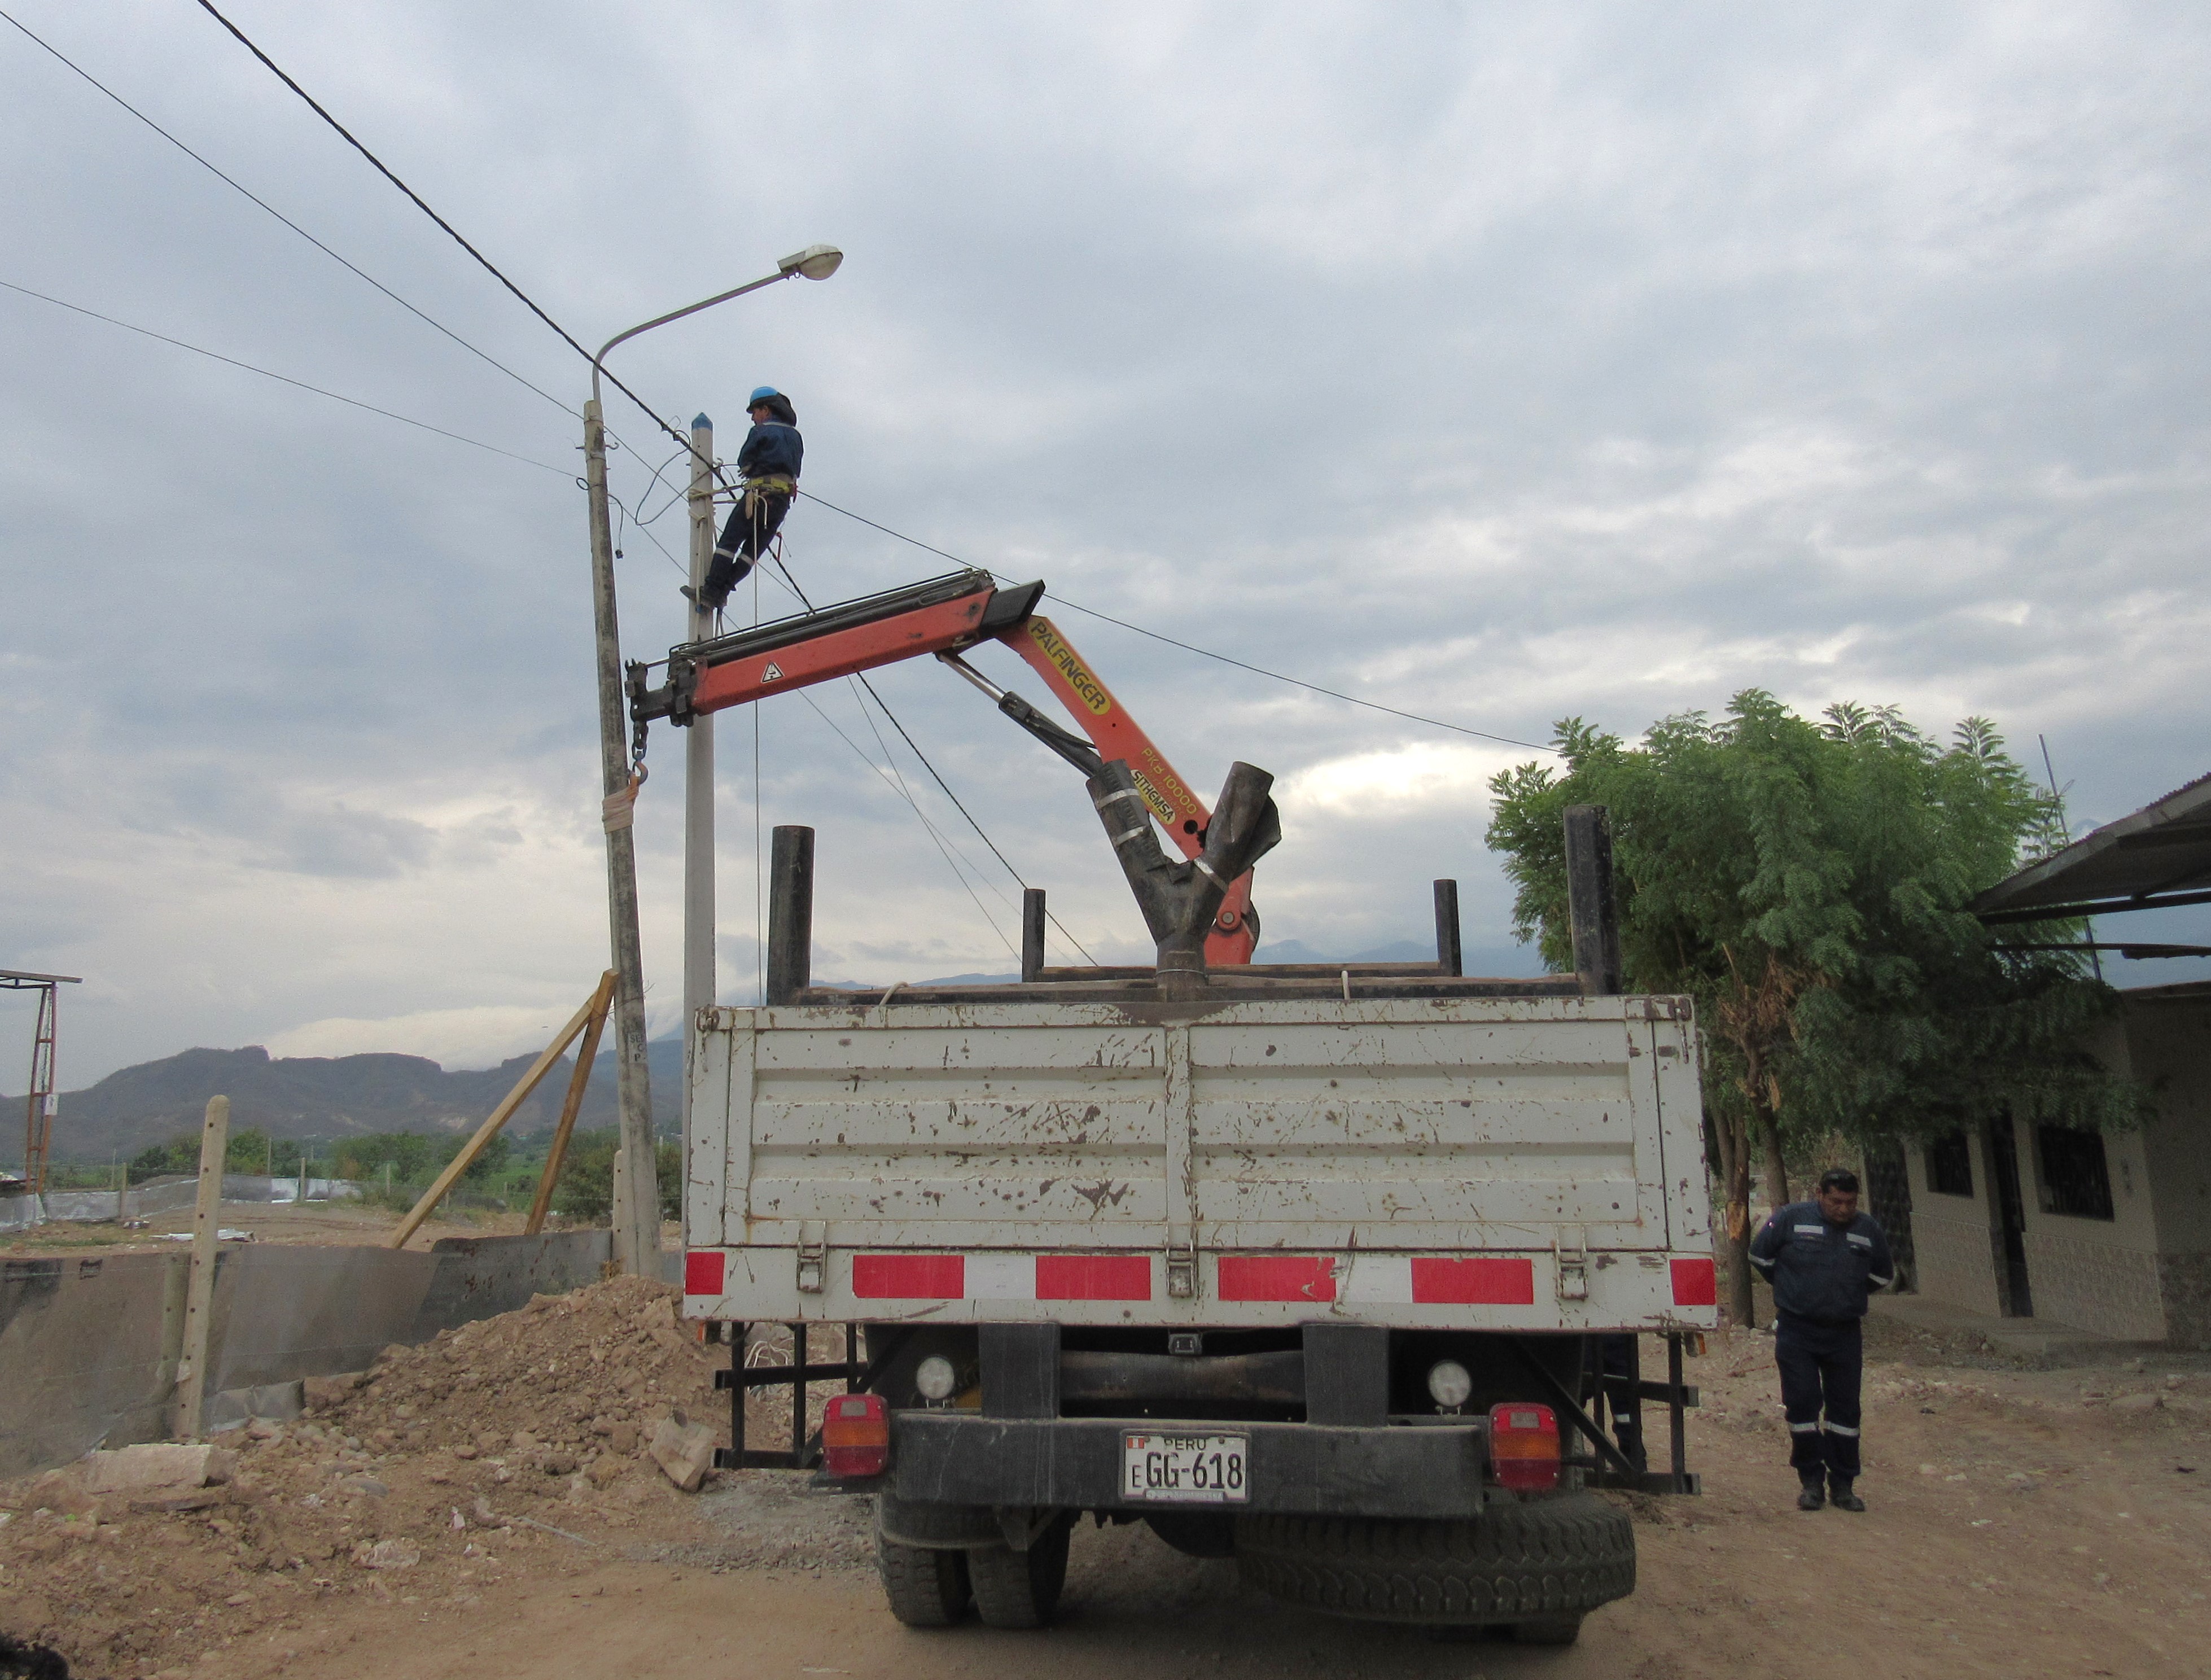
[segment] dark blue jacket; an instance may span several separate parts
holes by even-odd
[[[803,441],[797,427],[778,422],[753,425],[737,456],[736,464],[741,476],[751,479],[776,474],[795,479],[800,476]]]
[[[1815,1200],[1790,1204],[1775,1212],[1757,1232],[1749,1246],[1749,1261],[1771,1283],[1778,1311],[1784,1314],[1836,1325],[1864,1317],[1871,1289],[1887,1287],[1893,1281],[1894,1269],[1884,1232],[1871,1216],[1860,1211],[1846,1228],[1828,1223]]]

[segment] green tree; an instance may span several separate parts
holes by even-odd
[[[226,1145],[225,1172],[235,1174],[262,1174],[273,1169],[278,1176],[296,1173],[301,1148],[296,1141],[278,1138],[272,1143],[264,1129],[249,1128],[230,1134]],[[200,1132],[193,1130],[151,1146],[131,1157],[128,1166],[129,1180],[136,1185],[157,1177],[197,1174],[199,1167]]]
[[[465,1135],[448,1133],[422,1134],[403,1129],[400,1132],[366,1134],[342,1140],[331,1147],[339,1177],[365,1180],[380,1180],[388,1164],[395,1184],[426,1186],[452,1161],[467,1142]],[[512,1154],[512,1144],[504,1134],[495,1136],[463,1175],[461,1182],[478,1186],[501,1171]]]
[[[2116,1001],[2071,953],[2020,949],[2018,940],[2047,943],[2064,924],[1990,931],[1962,907],[2053,839],[2051,810],[1984,719],[1967,719],[1943,748],[1888,708],[1831,707],[1820,724],[1797,717],[1766,692],[1745,690],[1717,723],[1700,712],[1660,720],[1636,748],[1574,719],[1557,726],[1564,772],[1530,763],[1497,774],[1489,840],[1516,885],[1515,926],[1556,967],[1571,967],[1562,816],[1568,804],[1602,804],[1611,811],[1624,967],[1631,990],[1692,996],[1703,1030],[1707,1131],[1722,1181],[1731,1309],[1739,1323],[1750,1316],[1748,1208],[1754,1154],[1760,1155],[1774,1205],[1789,1198],[1781,1133],[1926,1137],[2007,1116],[2087,1127],[2129,1125],[2144,1113],[2137,1089],[2105,1073],[2081,1046],[2085,1029]]]
[[[573,1218],[592,1221],[606,1219],[611,1216],[613,1165],[620,1135],[617,1128],[572,1132],[555,1186],[552,1210]],[[681,1162],[680,1144],[662,1141],[656,1147],[657,1186],[662,1218],[673,1219],[681,1213]]]

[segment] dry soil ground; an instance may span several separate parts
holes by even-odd
[[[1241,1588],[1233,1564],[1184,1559],[1139,1527],[1078,1531],[1062,1622],[1047,1632],[906,1631],[890,1620],[869,1566],[862,1501],[804,1493],[797,1477],[750,1471],[687,1498],[635,1456],[630,1434],[678,1404],[708,1417],[710,1351],[685,1338],[654,1286],[621,1279],[381,1361],[374,1380],[270,1441],[245,1441],[232,1503],[188,1513],[86,1511],[61,1483],[0,1488],[0,1628],[54,1635],[82,1674],[478,1680],[488,1673],[704,1680],[704,1677],[1602,1677],[1613,1680],[2112,1676],[2202,1677],[2211,1659],[2211,1363],[2198,1356],[2054,1372],[1961,1367],[1956,1350],[1885,1327],[1868,1375],[1866,1513],[1796,1512],[1765,1337],[1724,1334],[1690,1368],[1705,1398],[1688,1431],[1702,1498],[1635,1501],[1642,1582],[1635,1597],[1593,1614],[1572,1651],[1430,1642],[1415,1632],[1342,1622],[1281,1608]],[[753,1427],[774,1427],[773,1400],[760,1398]]]

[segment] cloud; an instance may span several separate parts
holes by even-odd
[[[374,1019],[334,1017],[303,1023],[271,1036],[266,1046],[272,1057],[335,1058],[368,1052],[395,1052],[425,1057],[452,1070],[493,1067],[517,1055],[543,1049],[566,1019],[560,1011],[512,1005],[487,1005],[460,1009],[421,1011]]]
[[[672,416],[715,413],[732,454],[741,395],[764,379],[797,394],[813,492],[788,525],[791,568],[818,601],[910,581],[950,562],[832,512],[845,506],[971,561],[1049,581],[1051,612],[1200,790],[1241,757],[1279,776],[1287,832],[1257,880],[1269,937],[1350,950],[1426,935],[1427,882],[1460,878],[1469,946],[1502,939],[1509,894],[1480,841],[1487,769],[1525,756],[1275,683],[1085,616],[1072,602],[1361,698],[1534,743],[1571,714],[1622,732],[1760,685],[1810,711],[1840,698],[1897,702],[1929,728],[1983,712],[2025,747],[2045,734],[2080,814],[2115,817],[2200,772],[2211,433],[2200,278],[2211,233],[2209,40],[2184,8],[1589,9],[1190,6],[740,9],[537,7],[530,27],[405,0],[367,14],[270,2],[240,22],[578,337],[591,343],[830,238],[851,254],[833,282],[778,287],[623,345],[615,369]],[[318,253],[20,39],[0,45],[0,88],[24,134],[2,276],[511,450],[542,467],[493,456],[3,293],[12,375],[1,392],[0,912],[14,965],[88,975],[63,1017],[69,1078],[193,1044],[265,1042],[339,1023],[565,1014],[607,961],[592,656],[577,452],[584,365],[199,12],[140,2],[117,12],[33,5],[26,23],[382,282],[556,400],[535,394]],[[756,971],[757,834],[800,822],[820,831],[819,973],[873,980],[1003,968],[1020,886],[867,697],[839,684],[720,720],[721,985],[744,996]],[[1094,956],[1141,954],[1142,931],[1075,775],[934,666],[879,672],[875,685],[997,848]],[[671,1021],[681,945],[678,738],[656,730],[638,832],[651,1009]],[[651,658],[681,633],[681,506],[621,530],[625,652]],[[616,396],[614,491],[633,513],[662,506],[651,426]],[[976,662],[1040,701],[1024,667],[989,648]]]

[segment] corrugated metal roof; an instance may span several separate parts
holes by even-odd
[[[1967,907],[1986,922],[2016,922],[2211,901],[2211,776],[2207,774],[2087,836],[1978,895]]]

